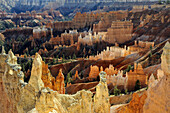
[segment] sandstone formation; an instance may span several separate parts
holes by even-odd
[[[169,69],[169,54],[168,54],[170,50],[170,46],[169,42],[167,42],[163,50],[163,53],[161,59],[162,59],[161,66],[161,70],[158,70],[157,75],[158,79],[155,79],[153,75],[151,75],[149,79],[148,90],[143,95],[139,97],[138,95],[134,93],[133,98],[130,102],[130,103],[126,105],[122,105],[118,107],[115,106],[111,107],[111,112],[122,113],[128,112],[133,113],[144,113],[153,112],[158,113],[162,112],[167,113],[170,111],[169,103],[170,99],[168,95],[169,95],[169,79],[170,81],[169,74],[170,74]]]
[[[32,68],[31,72],[31,76],[29,82],[30,85],[35,88],[35,92],[36,90],[37,92],[43,88],[44,86],[44,84],[41,78],[42,76],[42,60],[39,54],[37,53],[36,52],[35,58],[32,65],[33,65]]]
[[[169,53],[170,51],[170,45],[168,41],[163,49],[163,51],[161,59],[162,59],[161,64],[161,69],[163,70],[158,70],[158,80],[155,80],[152,74],[149,80],[149,84],[147,93],[147,97],[143,108],[144,109],[144,113],[150,112],[154,112],[156,113],[161,112],[168,113],[170,110],[169,104],[170,100],[169,96],[170,92],[169,85],[170,87],[170,77],[169,79],[170,71],[170,63],[169,65],[170,57]],[[159,107],[158,105],[159,103]]]
[[[43,66],[41,57],[37,53],[35,56],[31,73],[31,77],[28,84],[24,83],[23,79],[24,75],[20,67],[17,63],[17,59],[13,54],[11,50],[7,55],[0,54],[0,58],[1,56],[0,67],[1,72],[0,75],[1,80],[0,78],[1,85],[0,83],[1,88],[0,92],[4,97],[1,96],[0,100],[4,103],[0,103],[2,107],[1,108],[2,111],[10,113],[19,113],[23,112],[34,113],[36,112],[41,113],[41,112],[46,113],[50,113],[48,112],[55,113],[55,112],[62,113],[73,113],[77,112],[84,113],[88,112],[91,113],[97,112],[96,113],[103,112],[101,113],[109,112],[110,108],[109,98],[107,85],[106,80],[106,73],[102,72],[100,74],[100,82],[96,90],[96,95],[94,101],[92,98],[92,92],[83,90],[78,92],[74,95],[66,95],[60,94],[57,92],[49,88],[45,88],[44,85],[43,81],[41,80],[43,71],[42,70],[42,66]],[[63,76],[61,70],[57,78],[63,78]],[[101,106],[101,101],[103,102]]]
[[[103,51],[100,52],[102,53],[100,53],[95,56],[91,56],[90,55],[89,60],[99,60],[97,59],[106,60],[112,60],[116,58],[123,57],[124,57],[131,54],[136,52],[137,51],[133,52],[129,51],[129,48],[127,51],[126,46],[123,48],[118,47],[114,46],[112,47],[107,47],[107,49]]]
[[[97,112],[105,113],[109,113],[110,111],[109,95],[107,85],[106,79],[107,81],[106,76],[107,76],[105,72],[101,71],[103,72],[100,72],[99,77],[100,75],[100,81],[98,85],[96,87],[96,93],[94,97],[94,112],[99,113]]]
[[[138,79],[140,81],[141,87],[142,88],[146,87],[147,81],[147,75],[145,75],[142,67],[141,64],[138,64],[134,63],[134,71],[130,70],[131,71],[126,73],[126,77],[128,78],[128,82],[127,87],[128,91],[134,90],[136,82]]]
[[[40,39],[42,37],[46,37],[47,36],[46,32],[48,32],[46,28],[41,28],[43,29],[38,28],[37,29],[33,29],[33,38],[36,39],[36,38]]]
[[[97,13],[95,14],[91,12],[92,13],[84,13],[82,14],[78,12],[74,17],[72,21],[58,22],[52,23],[48,23],[46,26],[50,28],[53,28],[55,33],[55,31],[62,32],[64,32],[64,30],[73,29],[79,29],[77,30],[87,27],[92,27],[92,25],[96,22],[100,21],[103,17],[104,19],[103,18],[104,22],[106,19],[107,23],[108,24],[103,24],[102,22],[102,26],[105,25],[106,27],[105,26],[105,31],[112,25],[110,24],[112,21],[117,19],[120,20],[126,17],[127,17],[127,11],[123,12],[115,12],[101,13]],[[98,29],[98,27],[94,27],[93,25],[94,29]],[[100,31],[98,30],[93,30],[97,32]],[[101,31],[99,32],[103,32],[103,30],[100,30]]]
[[[42,77],[41,78],[44,84],[44,87],[50,87],[48,88],[55,90],[53,91],[57,91],[56,85],[57,87],[55,79],[51,74],[48,68],[48,65],[44,63],[46,62],[42,61]]]
[[[120,72],[119,70],[118,74],[111,75],[107,75],[107,84],[111,84],[110,83],[114,86],[116,86],[121,90],[126,90],[126,88],[129,92],[129,88],[128,90],[127,85],[129,84],[128,77],[123,77],[123,71]]]
[[[130,40],[132,38],[133,24],[131,21],[113,21],[111,26],[112,27],[108,28],[105,40],[107,42],[113,44],[117,42],[117,43],[121,43],[120,44]]]
[[[65,87],[64,80],[64,76],[62,72],[62,68],[61,70],[60,68],[58,76],[56,78],[56,86],[54,87],[56,87],[58,92],[61,94],[65,94]]]
[[[104,40],[103,39],[102,37],[105,35],[100,34],[96,34],[96,31],[93,36],[91,32],[90,31],[87,35],[86,32],[84,37],[82,37],[81,33],[80,36],[78,38],[78,43],[80,44],[92,46],[93,44],[97,42],[99,43]]]
[[[126,11],[115,11],[117,12],[112,11],[108,13],[103,14],[106,16],[102,16],[102,17],[98,24],[94,24],[93,27],[94,30],[93,31],[98,33],[99,32],[106,32],[108,28],[110,28],[112,24],[112,21],[121,20],[127,17],[128,16],[128,12]]]
[[[132,53],[135,52],[139,52],[144,50],[148,50],[154,47],[154,42],[149,42],[145,41],[147,42],[143,41],[139,41],[138,44],[136,40],[134,43],[134,45],[130,46],[128,46],[128,50],[132,52]]]
[[[80,78],[78,74],[78,72],[77,70],[72,80],[75,81],[75,80],[79,80]]]
[[[146,97],[147,97],[146,92],[141,96],[140,96],[136,93],[133,94],[133,97],[129,104],[125,105],[121,105],[123,106],[117,108],[116,110],[112,110],[113,109],[115,108],[113,107],[111,107],[111,112],[112,113],[116,112],[117,113],[143,113],[143,108],[142,110]]]
[[[98,66],[92,66],[91,64],[90,69],[89,78],[97,78],[99,75],[99,71],[100,73],[99,68]]]
[[[117,69],[114,69],[113,65],[109,65],[109,68],[105,68],[105,70],[104,70],[108,76],[110,76],[118,73]]]

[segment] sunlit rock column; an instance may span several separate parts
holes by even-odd
[[[97,113],[109,113],[110,111],[109,95],[107,84],[106,79],[107,81],[106,76],[107,76],[105,72],[101,71],[103,72],[100,72],[99,77],[100,75],[100,81],[98,85],[96,87],[96,93],[94,97],[94,112]]]
[[[58,76],[56,78],[55,89],[56,89],[58,93],[63,94],[65,94],[65,89],[64,76],[62,72],[62,68],[61,70],[60,68]]]
[[[37,53],[36,53],[32,66],[31,76],[29,82],[29,84],[33,87],[34,87],[36,92],[40,91],[44,86],[44,84],[41,78],[42,74],[42,60],[41,56]]]

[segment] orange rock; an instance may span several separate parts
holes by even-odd
[[[42,61],[42,77],[41,78],[44,83],[45,88],[46,87],[50,87],[49,88],[53,89],[52,81],[56,78],[52,77],[52,76],[49,71],[48,66],[49,65],[44,63],[46,62]]]
[[[109,27],[110,29],[112,22],[113,21],[118,20],[122,20],[122,19],[127,17],[128,16],[128,12],[126,11],[118,11],[114,12],[116,11],[112,11],[110,12],[101,14],[102,18],[99,22],[98,24],[94,24],[93,27],[93,31],[98,33],[99,32],[106,32]]]
[[[120,44],[121,43],[123,43],[130,40],[132,36],[133,27],[133,23],[130,21],[113,21],[111,26],[107,31],[106,37],[105,40],[106,42],[114,44],[116,42]]]
[[[145,100],[147,97],[146,92],[141,96],[140,96],[136,93],[133,94],[133,97],[129,104],[125,105],[120,107],[115,110],[114,111],[114,112],[119,113],[143,113],[143,107]],[[113,112],[112,109],[114,107],[111,107],[111,113]]]
[[[99,75],[99,67],[97,66],[92,66],[91,64],[90,69],[89,78],[93,78],[96,79]]]
[[[73,81],[77,79],[81,79],[80,78],[78,74],[78,72],[77,70],[73,79]]]
[[[45,88],[46,87],[50,87],[49,88],[54,90],[61,94],[65,94],[65,88],[64,85],[65,87],[64,80],[64,74],[63,76],[62,71],[61,69],[56,79],[52,76],[48,68],[48,64],[45,64],[44,60],[43,62],[42,60],[42,78],[41,78],[44,83]]]
[[[147,81],[147,75],[145,75],[142,67],[141,64],[138,64],[138,66],[135,62],[134,67],[134,71],[130,70],[132,71],[126,73],[126,77],[128,77],[128,82],[127,87],[128,91],[134,90],[136,82],[138,79],[140,81],[141,87],[142,88],[146,87],[146,82],[147,84],[146,79]]]
[[[58,76],[57,75],[56,79],[55,83],[56,81],[55,88],[60,94],[65,94],[65,87],[64,80],[64,76],[62,72],[62,68],[61,70],[60,68]]]
[[[109,74],[110,76],[118,73],[117,69],[114,69],[113,65],[109,65],[109,68],[107,68],[104,70],[108,76]]]

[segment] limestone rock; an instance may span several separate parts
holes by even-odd
[[[5,49],[4,51],[4,46],[2,46],[2,50],[1,54],[4,55],[6,54]]]
[[[164,72],[166,75],[170,75],[170,63],[169,65],[170,61],[170,45],[168,41],[165,45],[164,49],[163,47],[163,52],[161,58],[162,62],[161,60],[161,67]]]
[[[96,93],[94,97],[94,112],[99,113],[109,113],[110,111],[109,95],[108,88],[107,89],[107,84],[106,79],[107,81],[106,76],[107,76],[105,72],[101,71],[103,72],[100,72],[99,77],[100,75],[100,81],[98,85],[96,87]]]
[[[134,96],[132,100],[131,100],[129,104],[121,106],[112,111],[112,112],[121,113],[131,112],[134,113],[169,113],[170,109],[169,104],[170,106],[170,96],[169,98],[170,92],[170,87],[169,89],[170,83],[170,70],[168,70],[170,64],[169,59],[169,55],[170,47],[168,41],[163,50],[163,53],[161,59],[162,60],[161,65],[162,70],[158,70],[157,75],[158,79],[155,80],[153,74],[151,75],[149,79],[148,89],[140,98],[138,95],[134,94]]]
[[[44,84],[44,87],[48,87],[52,89],[54,89],[55,79],[51,74],[48,68],[48,64],[44,64],[46,63],[43,61],[42,62],[42,77],[41,78]]]
[[[41,94],[39,98],[36,102],[36,103],[35,107],[38,112],[39,113],[50,113],[48,112],[55,113],[67,113],[66,110],[63,109],[62,104],[56,99],[58,98],[54,98],[56,97],[54,96],[59,94],[56,92],[50,91],[47,89],[43,89],[41,92]]]
[[[113,21],[111,26],[112,27],[108,29],[106,38],[105,39],[106,42],[111,43],[112,43],[112,44],[116,42],[119,43],[123,43],[130,40],[132,38],[132,34],[133,26],[132,22],[128,21]]]
[[[133,94],[133,97],[129,104],[125,105],[122,106],[116,109],[116,111],[111,111],[111,113],[113,112],[120,113],[143,113],[143,107],[146,97],[147,97],[146,92],[141,96],[140,96],[136,93]],[[112,109],[115,107],[113,106],[111,109]]]
[[[89,78],[97,78],[99,74],[99,67],[97,66],[92,66],[91,64],[90,69]]]
[[[58,93],[63,94],[65,94],[65,87],[64,80],[64,76],[62,72],[62,68],[61,70],[60,68],[58,76],[56,78],[56,86],[55,87],[58,92]]]
[[[158,113],[162,112],[164,113],[168,113],[170,110],[170,106],[169,108],[170,102],[170,96],[169,98],[170,92],[170,87],[169,89],[170,83],[170,64],[169,59],[170,45],[168,41],[163,49],[163,53],[161,59],[162,60],[161,65],[162,70],[158,70],[158,78],[156,81],[152,75],[149,80],[149,84],[147,94],[148,97],[147,98],[145,104],[143,108],[144,113],[153,112]]]
[[[44,84],[41,78],[42,76],[42,60],[41,56],[37,53],[36,54],[32,65],[31,76],[29,82],[30,85],[34,87],[37,92],[43,88],[44,86]]]

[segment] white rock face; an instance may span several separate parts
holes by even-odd
[[[105,81],[107,81],[106,76],[107,76],[105,72],[101,71],[103,72],[100,72],[99,77],[100,75],[100,81],[98,85],[96,87],[96,93],[94,97],[94,112],[97,113],[108,113],[110,112],[110,108],[109,95],[107,86],[107,82]]]
[[[161,59],[162,60],[161,65],[162,70],[158,70],[158,80],[155,80],[152,74],[149,80],[149,84],[147,93],[147,97],[145,101],[145,103],[143,109],[144,113],[169,113],[170,111],[170,46],[169,42],[167,42],[163,50],[163,53]]]
[[[44,84],[41,78],[42,74],[42,60],[41,56],[37,53],[36,54],[32,65],[31,76],[29,82],[29,84],[33,87],[34,87],[36,92],[40,91],[44,86]]]

